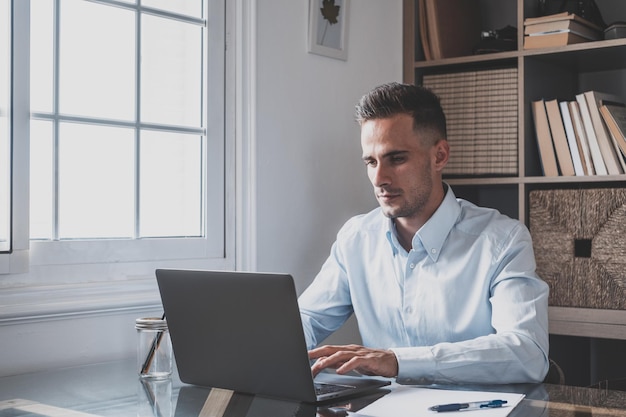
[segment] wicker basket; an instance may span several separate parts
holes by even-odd
[[[539,190],[530,192],[530,227],[537,264],[537,272],[550,286],[550,305],[556,306],[579,307],[606,309],[626,309],[626,189],[578,189],[576,190]]]

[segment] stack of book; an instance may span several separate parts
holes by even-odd
[[[568,101],[546,100],[542,99],[531,102],[540,157],[544,174],[548,176],[595,175],[620,175],[626,173],[626,104],[620,97],[592,90],[577,94],[574,100]]]
[[[451,150],[450,159],[443,173],[449,176],[478,176],[487,175],[512,176],[518,174],[518,97],[517,68],[468,71],[442,74],[427,74],[423,76],[423,85],[429,88],[438,95],[447,118],[447,135]]]
[[[563,12],[557,14],[525,19],[524,24],[524,49],[529,49],[560,46],[590,41],[594,41],[603,39],[603,29],[599,26],[575,14],[567,12]]]

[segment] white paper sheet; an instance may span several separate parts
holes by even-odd
[[[372,417],[411,417],[429,415],[437,415],[448,417],[459,415],[466,417],[506,417],[523,398],[525,394],[494,392],[471,391],[461,390],[447,390],[405,386],[397,386],[392,392],[355,413],[350,413],[351,416]],[[506,406],[498,408],[439,413],[428,409],[435,405],[497,400],[507,400]]]

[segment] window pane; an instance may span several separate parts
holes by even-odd
[[[134,232],[134,131],[131,129],[64,123],[60,125],[59,162],[59,238],[133,237]]]
[[[30,104],[32,112],[52,112],[53,98],[53,54],[54,50],[53,39],[53,8],[54,2],[49,0],[31,0],[31,5],[30,9],[31,17],[30,49],[31,47],[30,62],[30,87],[31,99]]]
[[[140,236],[145,237],[168,236],[200,236],[202,224],[202,163],[202,137],[190,135],[146,131],[142,132],[140,169]]]
[[[79,0],[62,0],[60,20],[60,79],[59,104],[61,113],[77,115],[128,120],[134,120],[135,110],[135,85],[134,81],[135,59],[135,45],[134,12],[106,5]]]
[[[11,23],[9,13],[9,1],[4,0],[0,2],[0,123],[0,251],[7,251],[11,249],[10,244],[10,216],[11,200],[10,183],[11,179],[10,170],[11,163],[10,152],[10,131],[9,124],[10,78],[9,74],[11,62],[10,55]]]
[[[186,15],[198,18],[202,18],[202,0],[186,0],[182,1],[162,0],[142,0],[142,5],[148,7],[157,8],[168,11]]]
[[[30,126],[30,235],[31,239],[52,239],[53,211],[53,136],[52,131],[53,127],[51,122],[44,121],[32,120]]]
[[[142,23],[141,110],[141,122],[161,123],[197,127],[201,122],[202,80],[202,61],[201,44],[202,28],[190,24],[144,14]]]

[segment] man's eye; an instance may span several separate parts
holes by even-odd
[[[366,160],[364,161],[366,165],[366,166],[371,167],[377,166],[376,165],[376,161],[374,160]]]
[[[405,157],[396,156],[398,157],[393,157],[391,160],[392,163],[397,164],[403,163],[405,161]]]

